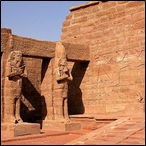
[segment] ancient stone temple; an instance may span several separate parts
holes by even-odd
[[[66,21],[63,22],[62,33],[61,38],[62,42],[82,44],[88,46],[90,50],[90,61],[88,65],[74,65],[73,70],[75,69],[78,71],[73,71],[74,81],[73,81],[69,91],[74,87],[79,87],[80,89],[80,97],[78,91],[77,93],[77,88],[75,92],[69,96],[69,112],[72,114],[78,114],[81,110],[83,104],[84,110],[81,112],[84,114],[91,114],[95,115],[104,114],[139,114],[144,112],[144,86],[145,60],[144,56],[145,52],[144,37],[144,2],[119,2],[112,2],[90,2],[84,5],[79,6],[70,8],[71,13],[66,17]],[[79,76],[78,78],[76,75],[79,70],[85,70],[85,73],[82,72],[83,77]],[[76,81],[80,81],[80,82],[76,84]]]
[[[12,33],[13,30],[6,28],[1,28],[1,120],[2,124],[12,121],[14,124],[22,120],[25,123],[40,123],[42,128],[48,126],[50,121],[67,121],[74,116],[90,116],[94,117],[107,116],[115,117],[137,115],[143,115],[145,112],[144,104],[145,96],[145,92],[144,88],[145,84],[144,80],[145,76],[145,48],[144,33],[145,29],[144,24],[144,1],[91,1],[82,5],[71,7],[70,11],[62,25],[62,29],[61,40],[57,42],[44,41],[18,36]],[[8,78],[8,57],[14,52],[19,52],[24,63],[19,64],[16,68],[22,68],[18,78],[10,81]],[[14,106],[14,100],[21,100],[19,109],[20,115],[18,118],[13,115],[11,121],[8,115],[9,111],[16,113],[11,109],[16,109]],[[18,96],[11,90],[20,88],[16,85],[21,82],[21,87]],[[23,68],[25,64],[26,75],[23,74]],[[25,75],[21,79],[20,74]],[[13,86],[11,82],[15,82]],[[9,101],[10,97],[13,101]],[[21,93],[21,98],[18,97]]]

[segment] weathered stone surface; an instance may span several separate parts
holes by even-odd
[[[61,121],[63,122],[58,121],[48,120],[49,121],[45,121],[43,125],[44,127],[43,126],[44,130],[46,128],[54,130],[69,131],[80,130],[81,128],[81,123],[79,122],[71,122]]]
[[[81,64],[79,65],[73,64],[73,68],[72,72],[74,77],[74,81],[71,85],[69,95],[70,98],[69,103],[70,107],[69,110],[71,114],[81,113],[95,115],[98,113],[113,113],[115,114],[120,113],[139,114],[140,108],[144,105],[139,106],[138,110],[134,112],[129,112],[131,107],[135,107],[136,103],[138,103],[137,98],[140,100],[144,100],[144,90],[141,88],[144,84],[143,70],[145,65],[144,60],[145,47],[144,32],[144,8],[145,10],[144,2],[123,2],[109,1],[101,2],[90,2],[70,8],[70,13],[64,22],[63,21],[62,30],[61,41],[64,42],[73,44],[74,43],[89,46],[90,54],[90,62],[84,72],[82,72],[83,76],[79,76],[83,69]],[[74,89],[74,93],[70,93],[72,89]],[[121,88],[119,90],[115,91],[117,88]],[[78,75],[75,73],[78,72]]]
[[[14,137],[27,135],[40,134],[40,124],[34,123],[22,123],[16,124],[4,123],[6,124],[2,124],[1,127],[1,132],[3,136],[6,135],[10,137]]]
[[[3,102],[4,110],[4,121],[7,122],[13,123],[18,122],[23,122],[23,121],[20,116],[20,108],[22,93],[22,79],[27,77],[26,69],[24,61],[23,63],[22,52],[20,51],[12,51],[7,59],[6,68],[5,67],[6,71],[5,83],[4,90],[4,104]]]
[[[81,123],[75,123],[71,122],[73,123],[67,123],[65,126],[65,130],[68,131],[80,130],[81,128]]]
[[[38,40],[30,38],[23,37],[15,35],[12,35],[12,33],[11,29],[8,29],[2,28],[1,37],[1,52],[9,51],[13,48],[14,50],[18,50],[22,51],[23,55],[30,56],[40,57],[43,58],[45,57],[49,58],[53,58],[55,54],[55,50],[56,44],[55,42],[43,41]],[[63,44],[67,52],[67,58],[71,60],[78,60],[85,61],[89,61],[89,50],[88,46],[81,45],[79,44],[75,44],[65,43]],[[78,50],[78,54],[76,54],[76,50]]]
[[[56,43],[52,42],[45,41],[41,41],[29,38],[22,37],[14,35],[13,36],[13,43],[15,47],[16,51],[18,49],[22,51],[24,55],[34,56],[41,57],[47,57],[52,58],[54,55],[54,51]]]
[[[64,46],[66,50],[67,54],[67,59],[75,61],[89,61],[90,59],[90,51],[88,46],[87,45],[73,44],[67,43],[63,43]]]
[[[67,53],[68,66],[74,79],[69,86],[68,91],[69,103],[69,114],[86,114],[90,115],[105,114],[123,115],[124,114],[139,114],[144,112],[144,106],[143,104],[145,100],[144,87],[145,60],[144,53],[145,55],[144,26],[144,2],[116,2],[108,1],[102,2],[90,2],[73,8],[63,24],[61,39],[61,41]],[[25,121],[32,121],[53,119],[52,115],[53,113],[53,106],[52,102],[54,82],[53,61],[55,53],[56,42],[41,41],[33,39],[17,36],[12,34],[10,29],[2,29],[2,35],[1,39],[2,45],[1,55],[2,67],[2,106],[5,97],[3,93],[6,74],[4,70],[7,56],[12,50],[19,49],[24,53],[24,60],[26,64],[28,72],[28,80],[24,81],[23,93],[25,93],[24,99],[34,106],[35,111],[29,111],[23,104],[21,109],[22,117]],[[59,98],[56,98],[55,105],[59,107],[60,103]],[[60,93],[57,91],[54,95],[58,97]],[[6,90],[9,91],[9,86],[6,86]],[[2,111],[5,107],[1,107]],[[59,109],[56,113],[60,113]]]
[[[55,53],[54,63],[53,74],[54,74],[53,79],[54,77],[53,84],[53,101],[52,99],[53,103],[54,115],[54,119],[59,121],[63,119],[67,120],[69,119],[68,110],[68,85],[73,79],[70,69],[68,68],[67,59],[67,55],[66,50],[64,46],[61,42],[57,42],[56,44]]]
[[[116,144],[114,145],[123,144],[144,144],[144,138],[138,138],[138,137],[134,139],[133,135],[140,133],[141,137],[144,133],[144,119],[139,117],[137,119],[135,118],[131,118],[123,117],[113,122],[95,130],[74,140],[67,143],[64,145],[70,145],[87,144],[95,144],[96,146],[97,142],[99,144],[107,145],[107,144],[111,145]]]
[[[90,2],[86,2],[85,4],[81,4],[77,6],[74,6],[70,8],[70,11],[74,11],[78,9],[79,9],[90,6],[95,4],[99,4],[99,1],[92,1]]]
[[[23,123],[19,124],[16,124],[14,131],[14,136],[20,136],[27,135],[36,134],[40,134],[40,124],[32,123]]]
[[[1,31],[1,52],[5,52],[6,50],[10,50],[11,49],[10,42],[10,38],[12,37],[12,33],[11,29],[7,28],[2,28]]]
[[[97,141],[99,145],[103,144],[112,145],[125,145],[136,145],[134,144],[140,145],[144,145],[145,143],[145,132],[144,123],[141,122],[144,121],[144,118],[138,117],[135,118],[131,117],[126,120],[127,121],[118,120],[112,123],[111,122],[114,121],[108,118],[110,117],[106,116],[107,119],[102,119],[103,117],[98,121],[100,122],[104,120],[110,121],[111,124],[107,125],[109,123],[104,123],[101,127],[101,123],[97,123],[98,127],[96,130],[92,128],[90,128],[94,125],[90,122],[90,125],[87,119],[85,121],[80,119],[82,124],[83,122],[86,126],[84,127],[91,126],[88,130],[85,128],[82,129],[77,131],[63,131],[47,130],[43,130],[43,133],[35,135],[30,135],[26,136],[16,137],[12,139],[8,138],[9,137],[5,138],[2,137],[1,141],[1,145],[13,145],[11,144],[18,145],[16,144],[23,145],[28,145],[32,144],[43,145],[66,145],[77,144],[84,145],[82,144],[89,145],[97,145]]]

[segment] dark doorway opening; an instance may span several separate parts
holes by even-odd
[[[80,85],[83,79],[87,68],[89,63],[89,61],[83,62],[77,62],[79,61],[75,62],[71,73],[73,77],[73,81],[69,84],[68,97],[68,105],[69,115],[82,114],[85,112],[85,111],[82,98],[82,92],[80,88]]]

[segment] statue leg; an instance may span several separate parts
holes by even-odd
[[[23,122],[23,121],[20,116],[20,104],[21,100],[20,99],[20,95],[17,99],[16,97],[16,101],[15,112],[15,116],[18,123]]]
[[[60,119],[58,120],[64,119],[63,114],[63,100],[62,99],[58,99],[57,103],[59,104],[57,105],[56,105],[54,109],[55,109],[55,119]]]
[[[68,101],[66,97],[64,100],[64,118],[67,120],[69,120],[68,109]]]
[[[64,119],[63,114],[63,101],[62,94],[62,90],[56,90],[54,93],[54,103],[53,101],[54,109],[54,114],[55,120],[57,120]]]
[[[6,114],[7,118],[7,122],[10,122],[15,124],[16,121],[15,116],[15,97],[13,98],[11,98],[9,102],[10,104],[8,105],[7,112],[7,116]]]

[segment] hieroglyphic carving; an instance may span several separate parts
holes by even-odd
[[[144,52],[146,52],[142,49],[139,50],[135,49],[127,49],[129,50],[124,50],[116,51],[113,53],[101,54],[95,55],[96,64],[98,68],[98,78],[97,83],[98,81],[98,87],[103,88],[103,89],[109,86],[113,87],[117,87],[123,85],[135,85],[135,89],[138,89],[137,84],[135,84],[135,83],[137,79],[138,83],[142,83],[143,85],[144,79],[143,74],[143,70],[142,66],[144,66]],[[140,91],[139,95],[138,93],[137,95],[135,91],[135,97],[136,101],[137,99],[136,97],[138,96],[138,101],[140,102],[144,100],[143,91]],[[109,66],[111,67],[111,70],[109,71],[108,65]],[[129,78],[124,78],[124,76],[127,77]],[[117,75],[117,77],[114,76]]]

